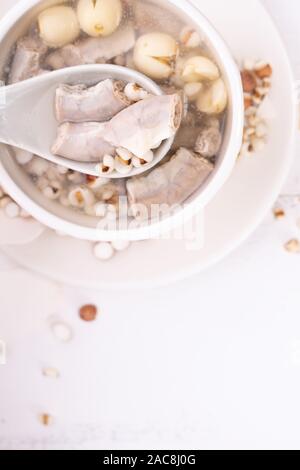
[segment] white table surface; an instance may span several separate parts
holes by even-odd
[[[300,448],[300,288],[300,256],[288,253],[282,248],[286,241],[300,234],[297,224],[300,210],[293,207],[294,197],[300,194],[299,140],[293,169],[283,191],[283,200],[289,215],[284,221],[275,221],[270,213],[262,225],[244,245],[220,264],[200,275],[174,285],[153,291],[121,293],[86,291],[59,286],[19,269],[0,254],[1,316],[8,319],[2,324],[0,334],[7,344],[7,365],[0,367],[0,448],[75,448],[79,449],[148,448]],[[287,45],[296,76],[300,77],[300,4],[298,0],[263,0],[275,19]],[[53,315],[69,323],[74,330],[74,340],[68,345],[57,344],[49,333],[49,319]],[[83,324],[78,318],[77,309],[84,302],[96,302],[101,307],[101,315],[94,325]],[[43,365],[56,365],[63,375],[57,382],[40,376]],[[43,429],[36,418],[41,411],[54,415],[54,425]]]

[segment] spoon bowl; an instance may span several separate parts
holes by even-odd
[[[96,163],[78,162],[51,154],[51,147],[56,138],[58,125],[54,111],[55,93],[58,86],[63,83],[70,85],[84,84],[88,86],[92,86],[101,81],[109,78],[123,81],[127,83],[136,83],[153,95],[160,96],[164,94],[160,87],[153,81],[144,75],[134,70],[124,67],[107,64],[97,64],[93,65],[77,66],[54,71],[13,85],[4,86],[0,88],[0,142],[24,149],[49,161],[75,171],[94,176],[99,176]],[[133,168],[129,174],[123,175],[115,172],[106,176],[110,178],[126,178],[140,174],[148,170],[160,162],[171,148],[174,137],[165,140],[154,152],[154,158],[152,162],[144,165],[140,168]]]

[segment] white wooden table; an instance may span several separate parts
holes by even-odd
[[[246,244],[221,263],[203,274],[164,289],[133,293],[96,293],[57,286],[17,268],[4,257],[0,256],[1,316],[7,318],[1,333],[7,341],[7,365],[0,368],[0,448],[111,448],[198,448],[300,448],[300,288],[300,256],[289,254],[282,248],[286,241],[300,234],[295,222],[300,215],[295,208],[284,221],[275,221],[271,214]],[[264,0],[279,27],[286,42],[296,75],[300,78],[300,5],[298,0]],[[56,344],[49,333],[47,321],[52,314],[71,324],[75,335],[71,345]],[[294,196],[300,194],[299,140],[295,164],[283,192],[285,204],[290,207]],[[103,313],[93,326],[82,324],[77,317],[77,307],[86,301],[99,303]],[[41,377],[41,368],[46,365],[57,366],[61,372],[61,379],[52,382]],[[36,417],[41,411],[53,414],[55,421],[52,427],[42,428]],[[99,396],[94,399],[93,388],[103,383]],[[97,373],[99,363],[102,371],[101,376]]]

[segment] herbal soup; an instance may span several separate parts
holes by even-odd
[[[176,14],[155,3],[136,0],[79,0],[46,9],[40,14],[25,36],[20,38],[12,52],[5,82],[10,84],[65,67],[98,63],[116,64],[137,70],[155,81],[166,94],[154,97],[134,83],[125,83],[111,79],[102,81],[89,88],[81,84],[74,86],[63,84],[56,90],[55,111],[58,123],[58,135],[52,149],[53,153],[78,161],[96,161],[99,169],[99,177],[84,175],[53,164],[19,149],[15,149],[16,160],[43,194],[48,198],[68,207],[83,211],[88,215],[104,217],[110,209],[117,211],[120,196],[127,197],[130,206],[142,205],[148,209],[153,205],[180,205],[202,185],[213,171],[223,139],[223,122],[226,117],[227,91],[219,69],[199,32]],[[175,137],[171,150],[160,164],[140,176],[128,177],[132,168],[140,168],[153,160],[155,150],[168,137]],[[120,174],[120,178],[109,179],[108,174]],[[131,215],[138,216],[133,209]]]

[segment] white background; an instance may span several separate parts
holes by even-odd
[[[284,221],[275,221],[271,214],[246,244],[217,266],[200,275],[174,285],[150,291],[97,293],[61,287],[16,268],[7,259],[1,257],[1,315],[10,317],[1,332],[7,343],[7,365],[0,368],[0,448],[151,448],[300,448],[300,255],[290,254],[283,249],[284,242],[300,233],[296,226],[298,208],[292,208],[295,196],[300,194],[300,167],[297,146],[294,169],[283,191],[285,206],[289,207],[288,216]],[[300,77],[300,5],[298,0],[264,0],[277,23],[287,46],[296,76]],[[63,320],[72,326],[74,337],[69,345],[58,344],[50,334],[49,321],[54,317]],[[78,318],[77,309],[83,303],[95,301],[100,307],[101,315],[94,325],[83,324]],[[41,377],[41,368],[46,365],[57,366],[62,376],[57,382]],[[37,418],[42,411],[54,415],[54,425],[43,430]]]

